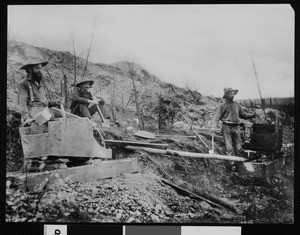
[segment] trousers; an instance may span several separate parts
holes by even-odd
[[[222,127],[222,133],[224,140],[225,144],[226,154],[230,156],[235,152],[236,156],[238,156],[241,152],[242,147],[240,134],[239,125],[229,125],[223,124]]]
[[[93,104],[90,106],[86,105],[88,104],[84,104],[80,103],[82,104],[77,104],[72,113],[81,117],[86,117],[91,118],[98,110],[96,105],[94,104]],[[105,119],[110,118],[110,117],[107,112],[103,104],[99,104],[101,103],[99,101],[98,105],[100,109],[102,114]]]

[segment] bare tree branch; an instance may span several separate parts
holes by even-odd
[[[88,61],[89,57],[91,54],[91,50],[94,36],[97,19],[98,15],[98,13],[95,19],[93,31],[92,36],[91,38],[89,47],[87,55],[84,69],[83,76],[84,77],[87,70]]]
[[[137,113],[139,121],[139,125],[140,129],[144,130],[144,123],[143,116],[142,112],[140,108],[140,104],[139,104],[137,92],[134,79],[137,73],[135,67],[134,69],[133,63],[127,62],[126,62],[128,66],[129,70],[128,69],[128,74],[129,74],[132,80],[133,84],[133,88],[135,99]]]
[[[112,76],[113,82],[113,89],[111,103],[111,110],[113,118],[114,123],[116,122],[115,109],[115,85],[116,87],[115,79],[115,75],[113,71],[113,78]]]
[[[71,33],[72,44],[73,48],[74,63],[74,87],[76,84],[76,68],[77,58],[75,48],[73,34]]]

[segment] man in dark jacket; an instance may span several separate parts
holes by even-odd
[[[72,102],[70,108],[72,113],[81,117],[86,117],[91,118],[98,110],[97,105],[98,105],[104,118],[109,120],[110,116],[107,113],[107,112],[104,106],[105,102],[104,99],[100,98],[100,100],[94,99],[93,98],[92,94],[87,90],[93,85],[94,81],[85,79],[76,84],[76,85],[75,89],[71,95]]]
[[[221,103],[217,109],[217,112],[214,118],[213,125],[214,130],[218,125],[219,120],[223,121],[222,122],[222,132],[225,143],[225,146],[227,155],[232,155],[235,150],[235,155],[240,155],[242,147],[241,142],[240,131],[239,127],[240,123],[240,118],[246,119],[253,118],[257,115],[255,114],[249,114],[244,111],[241,107],[239,103],[233,101],[234,97],[238,92],[238,90],[230,88],[225,88],[223,98],[225,102]]]
[[[47,92],[44,78],[41,71],[44,66],[48,64],[48,62],[34,61],[30,61],[19,69],[25,70],[27,75],[25,79],[20,83],[18,95],[18,103],[21,110],[21,114],[22,116],[21,120],[23,125],[28,125],[33,122],[36,115],[46,107],[58,106],[65,101],[63,98],[53,101],[47,98],[48,93]]]

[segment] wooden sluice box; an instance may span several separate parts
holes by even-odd
[[[242,163],[238,162],[237,164],[237,168],[240,174],[247,175],[259,178],[267,179],[271,179],[275,173],[279,170],[283,168],[286,163],[286,161],[285,157],[282,157],[271,161],[261,162],[263,163],[257,162],[246,162]]]
[[[23,151],[25,159],[47,156],[74,157],[89,157],[112,158],[112,154],[111,149],[106,149],[99,145],[93,136],[93,127],[90,121],[84,118],[80,119],[76,118],[65,118],[58,120],[49,122],[40,126],[36,124],[31,127],[23,127],[19,128]]]

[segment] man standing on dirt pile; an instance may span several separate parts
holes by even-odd
[[[43,62],[34,60],[36,61],[30,61],[25,65],[19,68],[26,71],[27,77],[20,83],[18,95],[18,103],[21,109],[21,114],[22,116],[21,121],[24,126],[31,124],[34,120],[35,116],[46,107],[58,106],[62,103],[64,103],[64,97],[57,100],[53,101],[47,99],[47,94],[46,90],[45,81],[42,72],[42,68],[49,63],[47,61]]]
[[[216,114],[213,121],[213,130],[217,128],[219,120],[223,121],[222,122],[222,132],[225,143],[225,147],[227,155],[233,155],[233,151],[238,156],[242,154],[242,147],[239,127],[240,125],[240,117],[244,119],[254,118],[258,115],[256,113],[252,114],[246,113],[241,107],[239,103],[233,101],[234,97],[238,92],[238,90],[230,88],[225,88],[223,97],[224,101],[218,106]]]
[[[75,89],[71,95],[72,102],[70,108],[72,113],[81,117],[86,117],[91,118],[97,111],[97,105],[98,105],[101,111],[104,118],[106,119],[110,119],[110,117],[107,112],[104,106],[105,102],[103,98],[100,98],[100,100],[94,99],[93,98],[92,94],[87,90],[93,85],[94,81],[85,79],[83,79],[83,80],[77,83]]]

